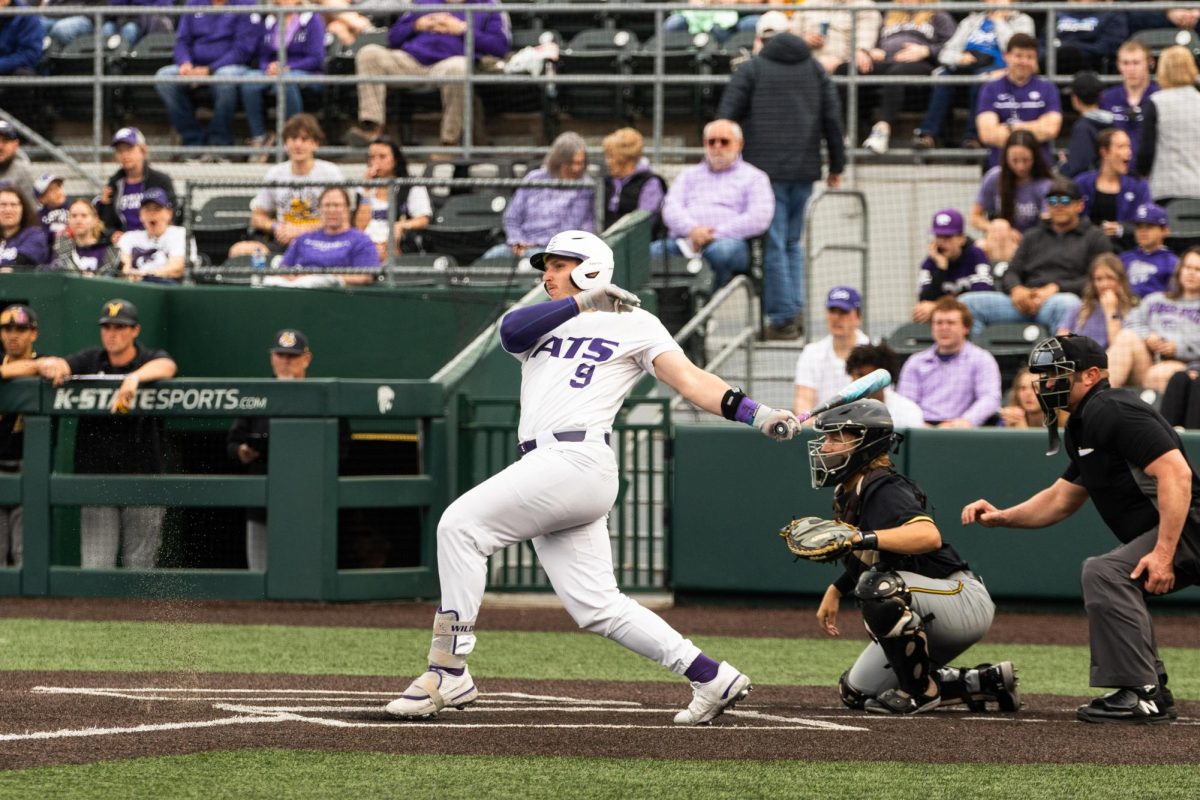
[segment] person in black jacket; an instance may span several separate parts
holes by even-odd
[[[652,217],[652,241],[661,238],[665,235],[661,221],[661,210],[666,191],[666,184],[663,178],[651,169],[649,161],[643,156],[644,138],[635,128],[625,127],[608,134],[603,141],[604,156],[608,171],[604,191],[604,229],[608,228],[623,216],[636,210],[646,210]]]
[[[96,204],[102,222],[110,234],[111,241],[115,246],[123,232],[144,229],[139,215],[143,193],[150,188],[162,188],[176,211],[177,220],[179,206],[171,177],[162,171],[152,168],[148,162],[148,152],[145,138],[139,129],[131,127],[118,129],[111,142],[115,159],[120,167],[109,179]]]
[[[767,235],[764,266],[764,305],[769,324],[767,339],[798,339],[803,305],[803,256],[800,245],[806,205],[811,195],[813,183],[822,177],[821,143],[824,139],[830,158],[827,186],[833,190],[840,186],[845,154],[838,99],[833,83],[814,58],[804,40],[788,32],[788,20],[781,12],[768,12],[759,19],[755,47],[757,55],[734,74],[719,105],[718,117],[739,122],[745,131],[744,160],[769,174],[775,197],[775,212]]]
[[[882,714],[914,714],[959,701],[980,712],[992,701],[1003,711],[1016,712],[1021,704],[1015,667],[1009,661],[966,668],[944,666],[982,638],[990,628],[995,607],[985,586],[950,544],[943,540],[921,487],[894,469],[889,454],[902,440],[885,405],[877,400],[863,399],[826,411],[815,418],[814,429],[819,435],[808,444],[813,488],[834,487],[833,518],[856,529],[848,553],[842,560],[844,571],[827,589],[816,614],[818,625],[829,636],[838,637],[837,615],[841,598],[850,593],[858,600],[864,624],[873,640],[839,680],[839,694],[846,707]]]

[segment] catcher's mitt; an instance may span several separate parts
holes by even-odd
[[[858,529],[845,523],[810,516],[794,520],[788,525],[780,530],[780,536],[784,538],[790,552],[799,558],[815,562],[827,562],[839,560],[852,550],[850,539],[858,533]]]

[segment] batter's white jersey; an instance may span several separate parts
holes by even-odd
[[[522,363],[521,411],[517,438],[523,441],[536,438],[539,433],[593,429],[611,430],[615,416],[626,397],[645,372],[654,375],[652,361],[664,352],[681,350],[657,317],[641,309],[634,309],[629,312],[587,312],[579,314],[542,337],[528,350],[515,355]]]

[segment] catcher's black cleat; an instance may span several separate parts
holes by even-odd
[[[890,689],[873,698],[868,698],[864,704],[864,709],[870,713],[904,715],[916,714],[935,709],[940,703],[940,695],[934,695],[930,697],[914,697],[899,689]]]
[[[994,665],[988,664],[982,664],[975,668],[979,671],[980,690],[986,699],[996,701],[1001,712],[1015,712],[1019,710],[1022,704],[1019,688],[1019,679],[1016,674],[1016,669],[1010,661],[1005,661]]]
[[[1165,709],[1158,686],[1152,685],[1139,687],[1125,687],[1117,689],[1078,708],[1076,717],[1081,721],[1090,723],[1169,724],[1174,720]]]

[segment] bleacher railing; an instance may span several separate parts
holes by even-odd
[[[108,149],[103,134],[104,92],[111,87],[150,86],[161,82],[206,85],[221,83],[287,85],[356,86],[367,81],[397,88],[430,86],[430,78],[419,76],[310,75],[171,77],[113,75],[104,73],[106,53],[100,24],[108,16],[140,13],[178,17],[195,13],[193,6],[55,6],[48,8],[8,7],[0,9],[0,16],[18,15],[63,16],[89,16],[93,18],[93,71],[91,75],[20,78],[24,86],[92,86],[92,140],[90,145],[66,148],[73,154],[103,161]],[[668,75],[664,69],[665,37],[657,37],[653,72],[646,74],[512,74],[479,72],[473,58],[468,58],[466,75],[439,77],[436,84],[465,83],[463,138],[458,148],[414,147],[409,151],[418,156],[449,152],[466,156],[537,152],[538,146],[485,147],[472,144],[474,97],[480,86],[541,86],[551,93],[556,86],[569,84],[653,86],[652,130],[647,142],[647,152],[653,159],[699,157],[699,147],[667,145],[663,115],[663,92],[666,87],[688,85],[721,86],[730,80],[727,74]],[[500,9],[512,16],[535,18],[550,13],[652,15],[656,32],[671,12],[696,9],[684,3],[503,3]],[[1047,22],[1037,34],[1044,41],[1046,31],[1055,29],[1057,15],[1064,11],[1159,11],[1200,8],[1200,2],[1113,2],[1109,3],[1015,2],[1005,8],[1044,16]],[[835,76],[834,82],[847,85],[848,133],[852,142],[858,142],[856,111],[858,87],[891,83],[970,84],[982,80],[979,76],[935,75],[915,81],[908,77],[860,75],[852,58],[847,76]],[[472,4],[423,5],[416,3],[402,7],[405,11],[434,10],[462,11],[470,22],[476,14],[496,11],[495,7]],[[220,13],[261,14],[314,11],[314,6],[225,6]],[[721,9],[760,14],[769,10],[796,11],[799,7],[791,2],[765,5],[721,5]],[[368,2],[352,7],[355,12],[392,19],[399,9],[393,4]],[[977,2],[936,3],[936,9],[954,13],[994,10],[996,6]],[[1070,80],[1056,71],[1055,48],[1049,47],[1040,72],[1060,84]],[[281,129],[284,121],[284,92],[276,95],[276,157],[283,158]],[[235,147],[205,148],[206,152],[229,157],[247,155],[249,148]],[[805,2],[804,11],[846,11],[848,6]],[[914,6],[880,2],[875,9],[885,14],[891,9],[911,11]],[[469,24],[464,38],[467,53],[475,53],[474,26]],[[978,158],[978,154],[961,151],[936,151],[938,156]],[[165,147],[156,149],[167,155],[195,151]],[[281,44],[279,62],[286,66],[286,54]],[[852,36],[857,28],[857,17],[853,17]],[[336,155],[340,148],[329,148]]]

